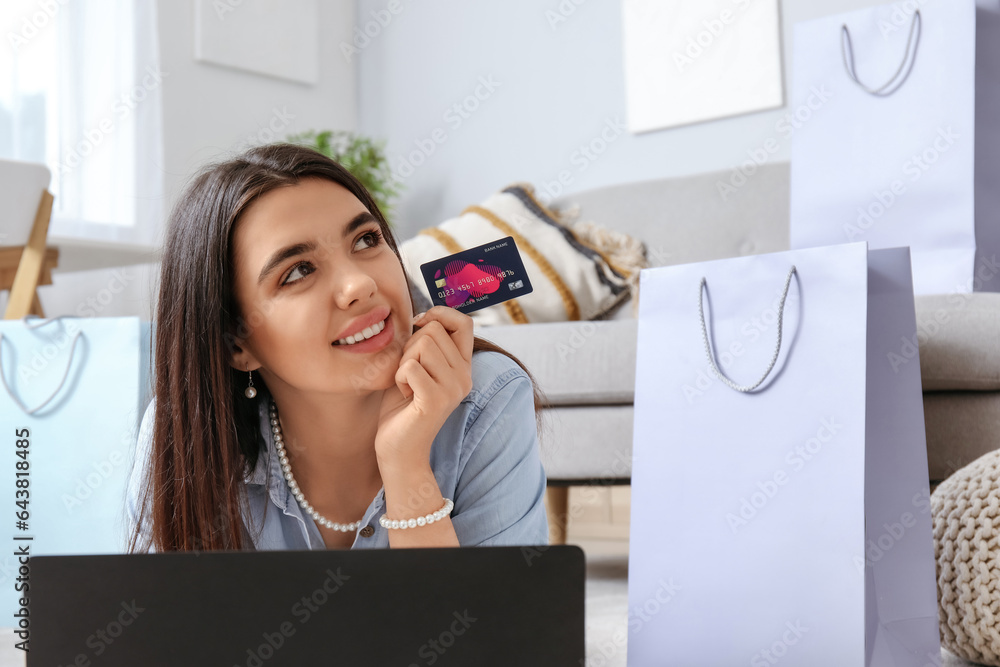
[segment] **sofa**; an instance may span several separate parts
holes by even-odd
[[[549,479],[548,506],[552,541],[562,542],[572,513],[567,504],[568,486],[588,484],[627,484],[630,479],[637,327],[635,301],[628,301],[603,320],[477,327],[477,333],[517,355],[534,375],[549,403],[543,413],[539,450]],[[580,218],[629,234],[645,242],[650,267],[782,251],[789,249],[789,164],[777,163],[762,166],[735,192],[723,199],[716,184],[729,179],[728,172],[623,184],[568,195],[549,204],[556,211],[579,205]],[[901,352],[908,361],[920,355],[931,488],[953,472],[987,452],[1000,448],[1000,293],[982,292],[916,296],[918,339],[912,350],[901,341]],[[1000,290],[997,267],[980,266],[978,278],[985,289]]]

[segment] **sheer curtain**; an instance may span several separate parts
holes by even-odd
[[[168,74],[159,69],[155,0],[2,0],[8,47],[0,57],[0,157],[47,163],[51,171],[55,206],[49,237],[105,245],[152,246],[158,244],[163,216],[162,127],[161,88]]]

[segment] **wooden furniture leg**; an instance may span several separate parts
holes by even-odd
[[[31,313],[42,314],[41,306],[38,300],[36,291],[41,275],[46,253],[46,240],[54,200],[52,194],[46,190],[42,196],[28,242],[23,251],[10,291],[10,295],[5,314],[4,319],[19,319]]]
[[[566,543],[567,531],[567,526],[569,518],[568,503],[569,486],[547,486],[545,499],[549,528],[550,545],[561,545]]]

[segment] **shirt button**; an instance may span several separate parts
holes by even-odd
[[[363,537],[370,537],[374,534],[375,530],[370,524],[361,529],[360,534]]]

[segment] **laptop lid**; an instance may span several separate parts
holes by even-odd
[[[28,667],[197,665],[253,667],[328,665],[468,666],[473,665],[578,666],[584,663],[584,599],[585,565],[583,552],[576,546],[241,552],[198,552],[122,555],[44,556],[30,558],[29,638]]]

